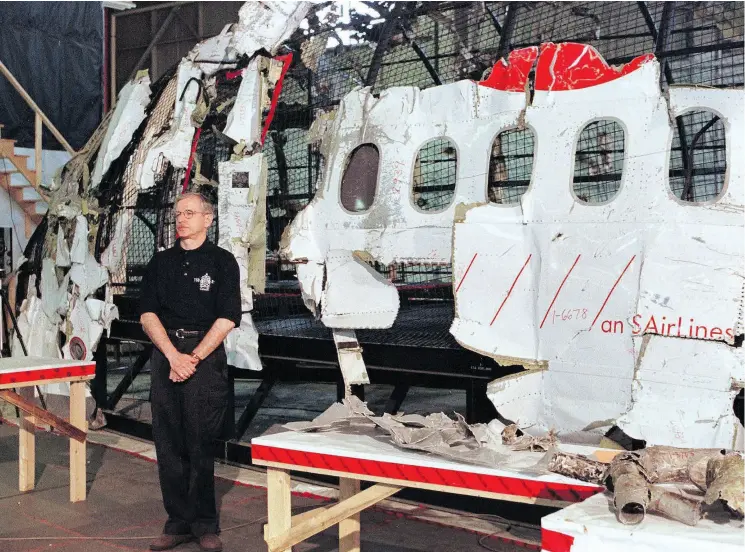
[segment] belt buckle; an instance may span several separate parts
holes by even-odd
[[[184,339],[186,337],[183,329],[177,329],[175,332],[175,336],[180,339]]]

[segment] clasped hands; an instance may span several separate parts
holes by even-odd
[[[190,378],[196,371],[196,367],[199,362],[199,358],[195,355],[191,354],[177,352],[167,358],[170,364],[171,370],[170,369],[169,379],[174,382],[183,382]]]

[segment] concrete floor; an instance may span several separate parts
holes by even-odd
[[[156,463],[109,447],[90,443],[87,449],[88,500],[71,505],[68,500],[68,441],[58,436],[37,431],[37,469],[36,490],[25,493],[18,492],[17,428],[6,424],[0,427],[0,552],[39,552],[46,551],[83,552],[147,550],[148,541],[160,533],[165,517],[159,492]],[[459,552],[493,550],[508,552],[526,549],[525,545],[489,538],[481,545],[485,536],[464,530],[421,521],[397,512],[377,508],[362,512],[362,549],[366,552]],[[236,485],[233,480],[217,478],[217,489],[225,551],[263,551],[267,549],[262,537],[266,503],[266,491],[263,487]],[[295,547],[294,552],[330,552],[337,549],[337,531],[332,528]],[[292,501],[297,513],[324,503],[321,499],[295,494]],[[176,549],[188,552],[200,549],[194,542]],[[103,435],[100,431],[91,438],[119,439],[114,434]]]

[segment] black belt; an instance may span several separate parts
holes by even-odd
[[[195,338],[199,338],[205,336],[208,331],[202,330],[193,330],[177,329],[173,330],[169,329],[166,329],[166,333],[171,336],[175,337],[179,339]]]

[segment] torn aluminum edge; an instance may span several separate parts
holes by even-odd
[[[343,378],[345,385],[345,396],[351,395],[351,385],[369,384],[370,382],[362,355],[362,349],[358,341],[354,330],[334,329],[332,331],[338,359]]]
[[[249,55],[263,49],[273,54],[278,46],[288,39],[301,23],[312,6],[312,2],[297,2],[283,1],[281,2],[247,2],[239,9],[239,22],[234,28],[234,34],[229,46],[240,55]]]
[[[306,304],[313,300],[324,324],[333,328],[386,328],[392,325],[399,308],[395,287],[372,271],[362,270],[362,261],[348,257],[357,251],[365,259],[385,263],[449,263],[451,258],[452,225],[457,204],[484,203],[487,199],[482,167],[488,166],[488,148],[477,146],[491,141],[498,128],[515,127],[526,104],[525,92],[504,91],[482,86],[472,81],[461,81],[424,90],[411,87],[399,87],[383,90],[376,99],[368,88],[356,89],[345,96],[334,114],[326,116],[311,129],[312,140],[320,139],[326,170],[317,187],[318,193],[286,229],[281,242],[281,256],[291,262],[298,263],[299,280]],[[412,201],[410,179],[420,146],[430,139],[449,138],[458,150],[457,185],[453,200],[443,211],[423,212]],[[351,153],[361,144],[374,144],[379,152],[379,172],[374,201],[367,211],[354,213],[344,210],[339,201],[344,170]],[[374,305],[364,297],[371,290],[378,290],[381,302]],[[322,302],[326,289],[334,302],[334,309]],[[326,271],[326,285],[321,294],[317,290],[322,280],[323,267]],[[345,255],[342,272],[337,257]]]
[[[394,324],[399,308],[399,298],[395,285],[381,275],[369,264],[360,258],[360,254],[343,251],[330,251],[326,261],[326,283],[321,296],[321,321],[327,326],[337,329],[350,329],[366,327],[389,328]],[[350,293],[350,288],[354,288],[354,293]]]
[[[261,116],[262,86],[263,79],[259,72],[259,59],[255,58],[244,70],[242,79],[232,108],[227,117],[226,125],[223,133],[237,142],[244,142],[249,148],[261,140]]]
[[[179,65],[177,78],[176,99],[172,123],[169,130],[150,147],[139,170],[137,177],[141,190],[146,190],[156,186],[155,178],[161,171],[165,161],[169,161],[175,169],[185,169],[189,160],[193,138],[196,129],[192,121],[192,115],[197,105],[197,100],[200,95],[206,93],[201,90],[201,86],[190,79],[196,79],[201,82],[201,70],[189,60],[183,60]]]
[[[253,307],[253,291],[263,292],[265,283],[266,231],[266,163],[263,154],[256,154],[237,161],[221,162],[218,167],[220,184],[218,188],[218,219],[220,231],[218,245],[232,253],[238,262],[240,274],[240,290],[243,315],[240,326],[231,331],[226,340],[226,347],[229,363],[235,367],[257,370],[262,368],[258,353],[258,334],[249,312]]]
[[[671,88],[669,107],[659,88],[659,63],[650,59],[606,82],[578,89],[538,90],[524,117],[538,143],[530,187],[517,205],[476,205],[454,224],[453,266],[456,315],[451,331],[461,345],[501,361],[540,369],[491,382],[487,394],[501,414],[537,436],[553,429],[563,436],[589,430],[601,433],[614,424],[650,445],[742,448],[742,427],[731,409],[743,363],[743,349],[730,346],[742,332],[744,242],[730,236],[742,234],[745,175],[742,158],[732,153],[743,150],[743,90]],[[686,204],[671,196],[666,174],[674,117],[693,109],[708,109],[725,120],[728,178],[720,198],[703,204]],[[624,126],[626,147],[623,179],[616,197],[604,204],[588,205],[574,199],[571,189],[575,139],[588,122],[611,118]],[[564,78],[554,65],[554,83]],[[585,58],[579,57],[575,68],[584,69]]]
[[[94,190],[98,188],[102,178],[114,160],[118,158],[145,117],[145,110],[149,102],[151,93],[149,76],[146,74],[137,76],[134,80],[127,83],[120,92],[118,101],[102,142],[91,179],[90,189]]]
[[[186,58],[197,66],[206,77],[211,76],[220,71],[233,66],[237,60],[236,53],[231,45],[234,36],[232,31],[233,23],[224,26],[220,34],[207,39],[199,43],[187,54]]]

